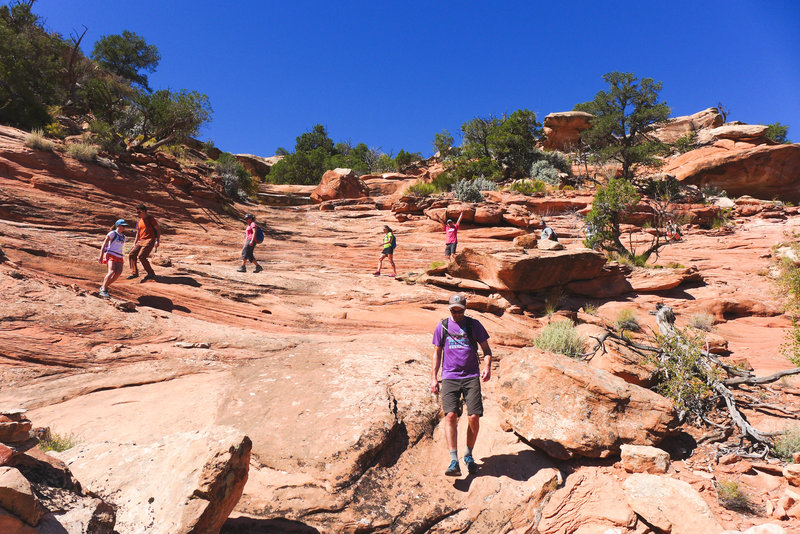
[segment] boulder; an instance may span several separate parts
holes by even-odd
[[[680,138],[702,129],[716,128],[723,125],[723,118],[717,108],[712,107],[688,116],[681,116],[670,119],[663,125],[648,134],[664,143],[673,144]]]
[[[218,532],[240,498],[247,478],[251,446],[251,440],[239,431],[226,427],[212,426],[200,431],[178,433],[168,436],[155,443],[83,443],[60,454],[87,488],[98,495],[105,496],[117,509],[117,529],[121,532],[141,532],[157,524],[157,533]]]
[[[524,249],[532,249],[537,247],[538,238],[535,233],[531,232],[514,238],[513,245]]]
[[[262,179],[271,172],[270,170],[275,161],[270,158],[265,158],[250,154],[234,154],[234,158],[242,165],[242,167],[253,175]]]
[[[502,220],[503,212],[502,208],[494,204],[480,204],[476,206],[473,220],[475,224],[491,226],[495,226],[500,224]]]
[[[4,534],[39,534],[40,531],[29,526],[22,521],[22,520],[0,508],[0,532]]]
[[[628,503],[640,517],[659,532],[668,532],[672,534],[719,534],[723,529],[711,512],[707,504],[696,490],[686,482],[663,476],[637,473],[632,475],[624,481],[623,485]]]
[[[26,419],[15,421],[4,421],[0,418],[0,442],[9,443],[21,442],[27,440],[32,426],[30,421]]]
[[[323,175],[319,185],[311,192],[311,199],[316,203],[320,203],[326,200],[349,198],[359,198],[369,196],[369,190],[366,184],[359,178],[355,174],[351,169],[345,169],[337,168],[337,169],[326,171]]]
[[[481,281],[496,290],[503,290],[530,292],[548,287],[564,285],[574,280],[582,280],[594,278],[600,273],[606,260],[602,254],[587,249],[579,250],[550,251],[542,252],[534,249],[526,253],[522,251],[488,251],[466,248],[456,255],[448,270],[453,276]]]
[[[575,146],[580,139],[580,133],[585,130],[591,128],[591,122],[594,116],[590,113],[579,111],[568,111],[566,112],[558,112],[549,114],[545,117],[543,125],[546,138],[543,145],[544,148],[550,150],[567,150]]]
[[[529,348],[518,351],[502,359],[498,375],[503,377],[498,386],[498,400],[504,415],[514,432],[526,441],[554,458],[565,460],[576,456],[593,457],[605,457],[619,453],[621,444],[655,445],[667,436],[673,434],[678,422],[672,401],[646,389],[628,383],[612,374],[564,356]]]
[[[537,527],[538,534],[561,534],[579,532],[616,532],[616,528],[628,530],[637,524],[637,516],[627,504],[621,483],[613,476],[603,473],[602,468],[588,467],[570,475],[567,479],[563,487],[555,491],[542,509],[541,519]],[[589,530],[592,526],[597,530]]]
[[[783,469],[782,473],[790,485],[797,487],[800,487],[800,464],[790,464]]]
[[[17,469],[9,467],[0,467],[0,507],[10,512],[31,526],[37,526],[42,517],[44,511],[41,503],[35,494],[30,483]]]
[[[565,246],[557,241],[555,241],[548,239],[543,239],[538,241],[537,246],[538,249],[541,250],[555,251],[564,250]]]
[[[506,206],[502,216],[504,222],[513,226],[520,228],[527,229],[538,225],[538,219],[534,218],[533,215],[528,208],[522,205],[513,204]]]
[[[641,473],[662,474],[667,472],[670,464],[670,460],[669,453],[661,449],[650,446],[645,446],[624,444],[620,447],[621,453],[621,460],[622,466],[626,471],[636,473]]]
[[[796,185],[798,177],[797,170],[800,166],[800,144],[758,145],[744,144],[728,141],[690,151],[668,162],[663,171],[674,175],[682,182],[700,187],[713,186],[724,190],[731,196],[749,195],[763,199],[778,198],[782,200],[794,202],[800,201],[800,189]]]
[[[768,128],[766,125],[751,125],[739,123],[730,123],[717,127],[705,130],[699,133],[695,141],[699,144],[706,144],[721,139],[753,141],[764,141],[764,136]]]

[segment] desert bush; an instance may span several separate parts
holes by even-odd
[[[714,324],[715,320],[714,316],[708,313],[702,312],[691,315],[689,319],[689,326],[704,331],[711,331]]]
[[[530,173],[531,179],[541,181],[553,186],[558,186],[560,183],[559,171],[548,161],[544,160],[534,162],[531,166]]]
[[[702,355],[705,345],[704,338],[676,328],[674,335],[668,336],[657,335],[656,339],[661,352],[659,357],[648,358],[648,362],[656,367],[657,392],[672,399],[681,422],[690,416],[694,422],[702,422],[706,415],[716,404],[716,398],[711,384],[720,378],[720,371],[708,368],[703,364]]]
[[[98,153],[98,149],[94,144],[83,142],[78,143],[72,143],[68,145],[66,151],[67,155],[77,160],[84,162],[94,161]]]
[[[78,442],[77,438],[72,434],[66,435],[61,435],[53,433],[46,439],[40,440],[39,445],[40,449],[45,452],[51,451],[62,452],[75,446]]]
[[[591,302],[586,302],[583,307],[585,313],[590,314],[588,315],[597,316],[599,307],[597,303]]]
[[[483,177],[484,176],[479,176],[473,180],[474,185],[478,188],[479,191],[494,191],[498,188],[496,183]]]
[[[755,506],[751,499],[742,489],[739,483],[735,481],[727,481],[719,480],[716,484],[716,488],[717,498],[720,505],[727,509],[743,512],[755,512]]]
[[[53,152],[56,145],[51,141],[45,138],[42,129],[34,129],[32,132],[26,135],[24,143],[27,147],[43,151]]]
[[[785,429],[774,441],[772,448],[772,454],[786,461],[792,461],[792,455],[795,453],[800,452],[800,427],[797,426]]]
[[[696,135],[694,132],[690,132],[690,133],[677,139],[674,145],[676,151],[681,154],[693,150],[695,147],[695,141]]]
[[[786,307],[788,311],[793,313],[800,312],[800,268],[788,259],[784,259],[781,264],[781,270],[780,274],[776,280],[776,282],[782,293],[786,295],[788,298]]]
[[[49,137],[53,138],[62,139],[62,140],[66,137],[66,133],[63,128],[61,124],[57,121],[53,121],[45,126],[44,130],[44,134]]]
[[[532,195],[536,193],[542,193],[546,192],[547,188],[546,184],[541,181],[519,180],[512,183],[508,190],[525,195]]]
[[[444,266],[446,262],[442,260],[438,260],[432,262],[429,267],[428,270],[434,270]]]
[[[724,228],[731,224],[731,220],[733,216],[733,208],[727,208],[720,211],[716,217],[712,220],[711,227],[714,229],[719,229]]]
[[[615,320],[615,327],[618,332],[622,332],[626,330],[634,332],[639,332],[641,328],[633,310],[627,309],[627,308],[619,311]]]
[[[585,340],[579,335],[573,323],[568,320],[559,321],[553,322],[544,327],[540,334],[534,340],[534,345],[538,348],[547,351],[566,355],[570,357],[575,358],[581,354]]]
[[[480,202],[484,200],[483,195],[473,180],[464,179],[456,182],[454,186],[453,191],[457,199],[463,202]]]
[[[779,122],[775,122],[768,125],[767,130],[764,135],[769,139],[777,143],[785,144],[792,143],[787,137],[788,130],[788,126],[784,125]]]
[[[224,192],[231,198],[237,198],[253,195],[257,189],[257,183],[251,175],[232,154],[226,152],[221,154],[217,161],[213,163],[222,178],[222,184]]]
[[[678,262],[670,262],[665,265],[665,268],[678,269],[685,269],[684,265]]]
[[[434,138],[432,143],[435,150],[440,153],[440,157],[444,159],[449,156],[452,150],[454,139],[447,129],[441,131],[443,132],[434,134]]]
[[[420,196],[428,196],[439,192],[435,184],[431,183],[425,183],[419,182],[414,184],[407,189],[405,193]]]

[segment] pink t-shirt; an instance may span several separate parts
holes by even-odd
[[[445,225],[444,229],[446,233],[446,244],[457,243],[457,233],[459,226],[458,224],[454,224],[453,226]]]
[[[255,234],[256,224],[254,220],[246,227],[245,232],[245,238],[247,243],[251,245],[255,244]]]

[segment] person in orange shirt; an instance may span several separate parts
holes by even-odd
[[[130,267],[133,272],[126,278],[131,279],[139,277],[137,265],[137,259],[141,262],[143,267],[147,274],[143,277],[142,282],[150,280],[155,280],[156,276],[147,258],[153,250],[157,251],[160,239],[160,230],[157,222],[153,216],[149,215],[146,205],[141,204],[136,207],[138,214],[138,220],[136,226],[136,235],[133,248],[129,254]]]

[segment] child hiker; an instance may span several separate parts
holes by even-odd
[[[393,277],[397,276],[395,264],[393,258],[393,252],[396,246],[396,240],[392,230],[386,224],[383,229],[385,233],[383,241],[383,248],[380,256],[377,270],[374,274],[374,276],[380,276],[383,261],[384,261],[387,257],[393,269]]]
[[[108,271],[100,288],[99,295],[105,298],[109,297],[108,287],[119,278],[122,273],[124,263],[123,248],[126,238],[124,234],[124,228],[129,226],[124,219],[120,219],[115,222],[114,227],[106,236],[101,247],[101,251],[99,262],[104,263],[108,265]]]

